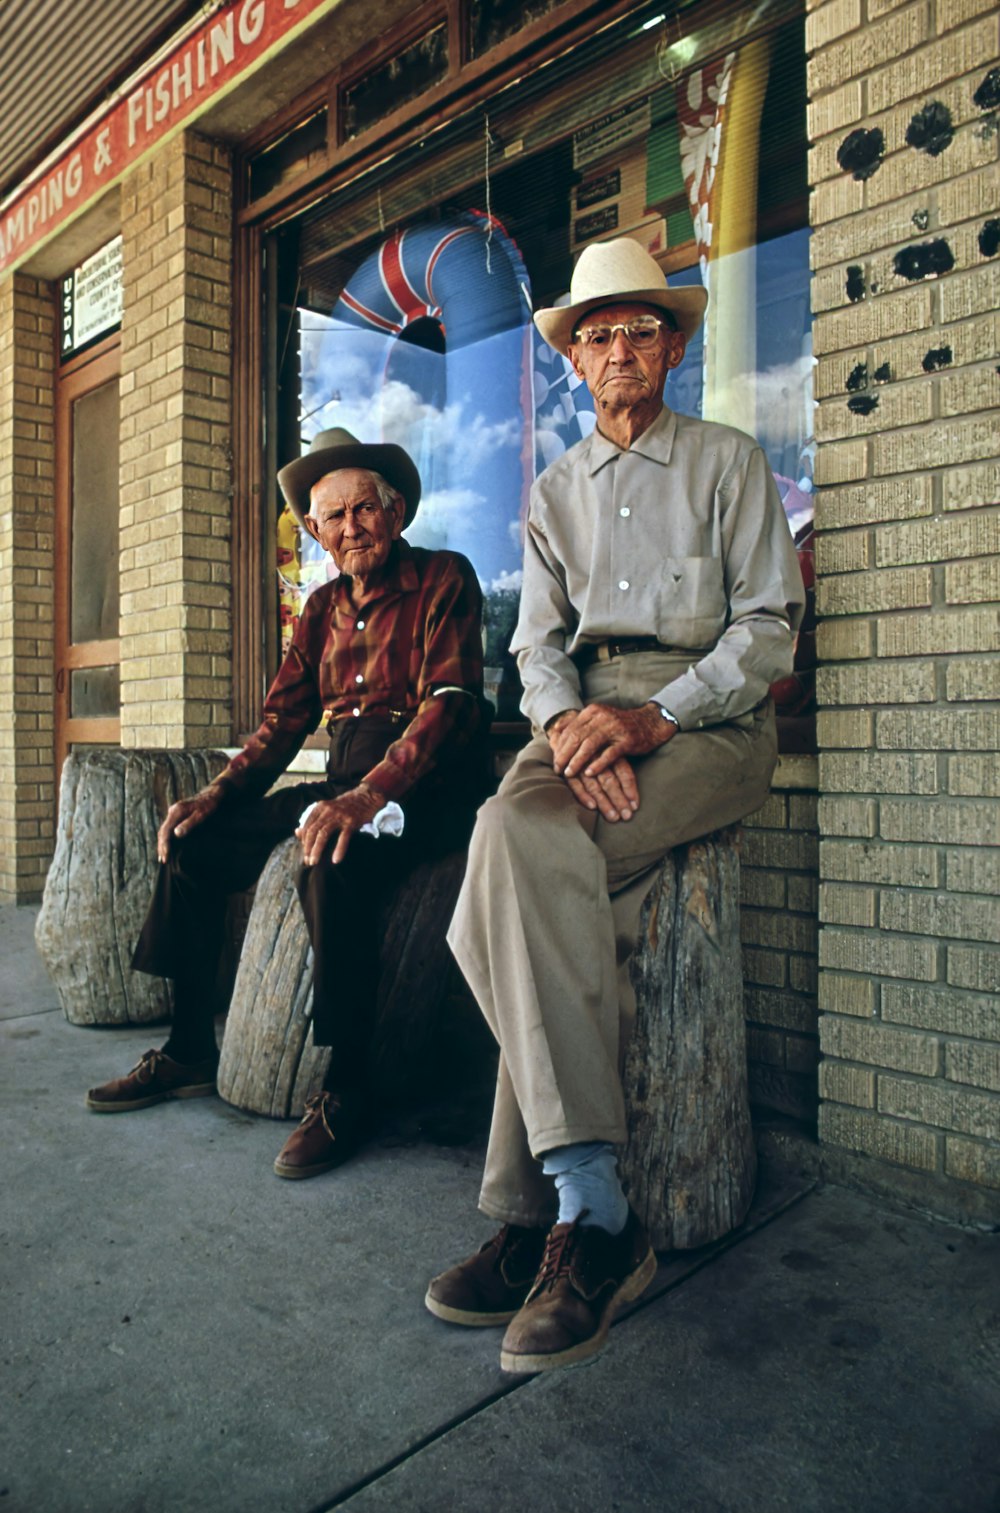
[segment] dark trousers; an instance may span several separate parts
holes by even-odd
[[[230,799],[180,841],[172,837],[169,860],[160,866],[150,907],[132,960],[133,968],[173,979],[175,986],[174,1037],[206,1046],[215,1006],[213,991],[223,945],[227,897],[254,885],[274,847],[294,833],[303,810],[313,801],[346,792],[373,764],[371,734],[354,729],[345,733],[352,749],[333,753],[328,781],[298,784],[257,800]],[[405,824],[402,837],[354,835],[345,859],[334,867],[328,853],[315,867],[300,867],[296,883],[314,954],[313,1043],[332,1047],[329,1085],[341,1091],[365,1086],[379,979],[379,910],[389,894],[420,863],[467,845],[475,810],[460,792],[446,800],[443,792],[408,795],[404,802]]]

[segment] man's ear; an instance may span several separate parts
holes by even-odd
[[[576,344],[571,342],[567,347],[566,351],[566,355],[572,366],[577,377],[581,379],[585,379],[585,374],[578,361]]]
[[[315,540],[321,544],[319,529],[314,518],[308,512],[303,518],[303,522],[307,531]]]
[[[401,495],[397,495],[390,506],[392,520],[391,535],[392,540],[398,539],[402,532],[406,508],[406,503]]]
[[[682,332],[673,331],[669,333],[668,350],[668,369],[673,369],[679,366],[685,354],[687,343],[687,336]]]

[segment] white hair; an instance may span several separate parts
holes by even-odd
[[[403,496],[386,481],[383,476],[373,470],[365,469],[373,481],[381,503],[387,514],[393,506],[398,502],[405,504]]]
[[[381,504],[386,514],[393,508],[397,501],[405,506],[405,500],[402,494],[391,486],[383,476],[374,470],[365,468],[355,470],[368,476],[372,481]],[[308,514],[312,512],[312,491],[317,485],[315,483],[310,490],[310,502]],[[331,473],[322,476],[333,476],[340,469],[334,469]],[[323,480],[319,479],[317,484]]]

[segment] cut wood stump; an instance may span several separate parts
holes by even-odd
[[[623,1066],[628,1126],[627,1146],[619,1165],[628,1199],[648,1229],[655,1249],[685,1249],[705,1245],[740,1225],[752,1199],[756,1174],[756,1155],[749,1110],[739,913],[739,827],[731,827],[669,853],[643,906],[639,943],[631,964],[638,1014]]]
[[[170,804],[203,788],[227,763],[223,751],[163,751],[107,749],[70,753],[63,768],[55,856],[47,877],[34,937],[67,1019],[77,1025],[144,1024],[168,1018],[172,1009],[172,989],[166,980],[133,971],[129,963],[148,908],[157,869],[156,832]]]
[[[309,1096],[321,1089],[329,1064],[330,1048],[313,1046],[311,1032],[312,954],[295,884],[302,849],[294,837],[275,849],[258,883],[227,1018],[218,1077],[219,1092],[226,1101],[242,1109],[278,1118],[299,1117]],[[456,1011],[479,1017],[443,938],[464,875],[465,853],[457,853],[419,866],[394,892],[381,913],[383,948],[373,1053],[373,1077],[379,1096],[388,1101],[399,1098],[421,1080],[435,1075],[430,1053]]]

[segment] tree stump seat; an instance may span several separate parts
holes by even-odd
[[[293,837],[275,848],[257,885],[229,1007],[220,1060],[218,1086],[221,1097],[241,1109],[278,1118],[299,1117],[308,1098],[322,1088],[330,1060],[330,1049],[311,1044],[312,951],[295,888],[300,856],[299,842]],[[474,1057],[491,1040],[445,942],[445,932],[464,876],[465,852],[456,852],[419,866],[395,890],[380,912],[382,951],[373,1048],[373,1076],[378,1093],[386,1102],[405,1101],[414,1088],[439,1084],[463,1047]]]
[[[55,856],[48,872],[35,933],[37,947],[70,1024],[118,1026],[167,1020],[172,1009],[172,987],[166,980],[133,971],[129,963],[148,908],[157,870],[156,833],[170,803],[198,792],[227,764],[222,751],[125,750],[112,748],[69,753],[62,772]]]
[[[720,1238],[742,1223],[752,1199],[756,1176],[756,1153],[749,1108],[739,911],[739,826],[732,826],[670,852],[662,863],[643,906],[639,941],[630,966],[637,999],[636,1024],[622,1062],[629,1134],[619,1167],[627,1194],[658,1250],[695,1248]]]

